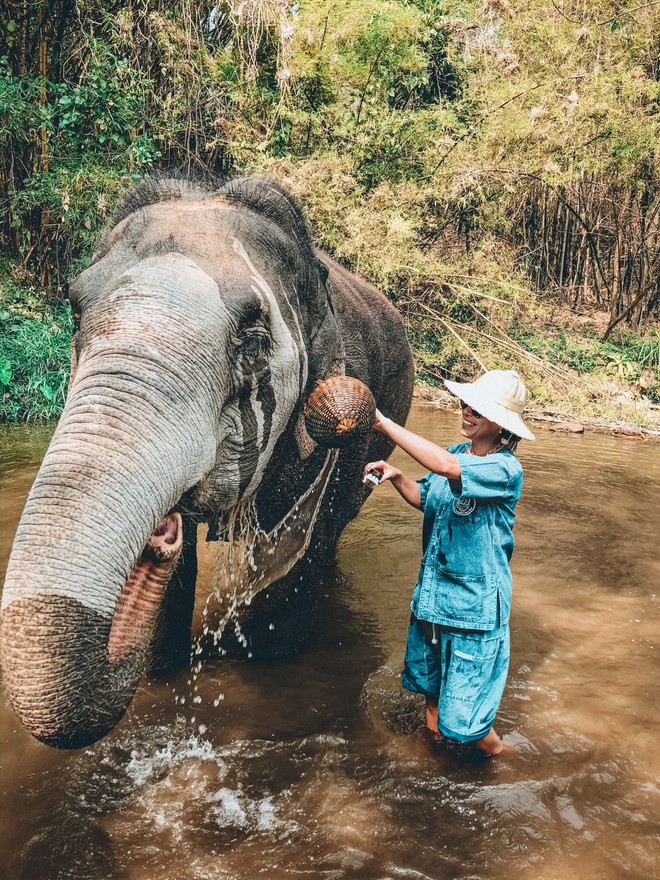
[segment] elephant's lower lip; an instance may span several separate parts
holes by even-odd
[[[115,665],[124,659],[135,649],[145,649],[160,606],[163,594],[172,575],[182,549],[183,533],[181,514],[174,512],[167,515],[160,520],[127,580],[118,601],[109,635],[108,654],[111,664]]]

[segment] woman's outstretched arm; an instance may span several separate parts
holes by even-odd
[[[460,465],[455,455],[426,439],[399,425],[383,415],[377,410],[373,428],[385,434],[420,464],[432,472],[448,478],[450,480],[459,480],[461,476]]]

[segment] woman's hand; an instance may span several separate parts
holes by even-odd
[[[383,460],[367,463],[364,469],[363,481],[365,481],[367,474],[372,472],[379,477],[379,483],[390,481],[396,490],[406,502],[417,509],[421,509],[420,504],[421,498],[419,485],[414,481],[407,477],[402,471]]]
[[[372,426],[373,429],[382,432],[386,434],[385,423],[389,421],[377,408]]]
[[[383,482],[394,479],[401,476],[403,472],[389,464],[383,460],[371,462],[365,466],[363,474],[363,479],[371,472],[375,472],[379,479],[379,482]]]

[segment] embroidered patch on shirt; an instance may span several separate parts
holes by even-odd
[[[476,505],[476,499],[472,498],[460,497],[454,501],[452,509],[453,509],[454,513],[460,516],[467,516],[474,512]]]

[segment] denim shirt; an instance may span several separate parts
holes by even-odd
[[[417,618],[453,628],[488,631],[508,623],[511,600],[511,576],[509,564],[513,551],[514,510],[522,492],[523,473],[519,460],[507,449],[485,456],[476,456],[465,452],[471,444],[463,443],[448,448],[458,459],[461,471],[461,481],[451,481],[432,472],[418,482],[424,514],[423,533],[423,557],[410,609]]]

